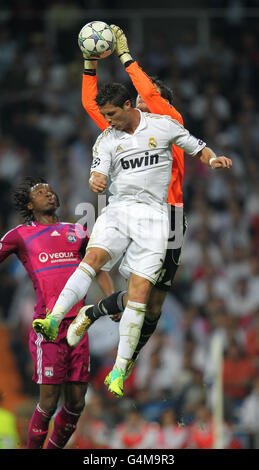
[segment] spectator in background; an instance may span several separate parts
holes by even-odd
[[[220,234],[220,243],[223,248],[225,252],[229,252],[234,248],[232,247],[238,246],[246,252],[249,247],[249,234],[247,216],[241,209],[239,201],[235,200],[229,200],[228,207],[228,222],[224,230]]]
[[[229,295],[225,297],[225,302],[228,310],[238,317],[241,325],[247,323],[253,314],[259,307],[259,283],[254,281],[254,279],[245,277],[242,276],[234,282],[229,290]]]
[[[174,404],[169,393],[162,392],[157,394],[150,394],[148,386],[139,389],[135,389],[134,400],[136,400],[137,405],[144,419],[149,422],[158,422],[161,414],[163,410]]]
[[[259,366],[259,307],[254,313],[252,317],[251,321],[247,328],[245,332],[245,349],[248,355],[254,360],[258,368]]]
[[[151,397],[157,397],[161,392],[170,390],[179,371],[181,366],[181,355],[178,347],[174,343],[170,335],[162,331],[157,330],[153,335],[149,342],[143,350],[143,354],[136,364],[136,383],[139,389],[148,387],[149,393]]]
[[[194,371],[193,366],[193,360],[192,355],[188,349],[188,351],[184,350],[181,368],[172,387],[172,398],[178,415],[181,415],[183,407],[185,395],[186,391],[191,387],[193,380]]]
[[[163,411],[160,418],[160,426],[157,431],[157,434],[155,448],[160,449],[185,449],[188,444],[188,440],[189,432],[187,427],[182,423],[177,420],[176,414],[174,408],[168,408]]]
[[[148,61],[147,62],[147,69],[152,71],[152,75],[159,75],[162,79],[168,75],[169,59],[166,46],[167,40],[166,36],[160,32],[160,34],[154,34],[150,37],[151,45],[150,51],[146,54],[144,60]]]
[[[212,37],[210,51],[209,49],[208,57],[212,66],[219,66],[223,77],[226,81],[230,79],[231,72],[233,65],[234,59],[234,55],[233,51],[224,37],[220,35],[216,35]]]
[[[249,394],[245,398],[240,408],[240,415],[239,413],[240,420],[240,424],[244,426],[248,431],[253,432],[259,433],[259,378],[258,376],[253,380],[253,385]]]
[[[29,155],[28,154],[23,147],[18,144],[11,136],[6,135],[1,141],[0,152],[0,171],[1,177],[12,185],[14,184],[21,175],[25,168],[26,168]]]
[[[237,419],[238,408],[239,408],[242,402],[249,392],[257,371],[252,357],[247,355],[241,345],[239,345],[234,341],[232,341],[227,348],[223,362],[223,386],[225,403],[226,415],[233,421]]]
[[[23,157],[24,161],[23,165],[23,172],[25,172],[26,166],[30,166],[30,170],[38,173],[39,174],[45,171],[46,161],[46,151],[47,135],[45,131],[40,128],[41,113],[36,109],[31,109],[25,113],[20,111],[20,112],[16,114],[13,124],[13,129],[12,134],[15,139],[14,143],[20,148],[21,153],[23,148],[27,150]]]
[[[124,420],[116,426],[114,434],[111,441],[111,448],[116,449],[154,449],[156,436],[157,435],[158,423],[153,423],[147,422],[143,417],[137,407],[129,409]]]
[[[0,82],[2,79],[11,67],[15,58],[18,47],[18,44],[11,32],[9,28],[7,27],[2,26],[1,28],[0,35],[0,46],[1,50],[0,67]]]
[[[78,4],[79,3],[69,0],[56,0],[54,4],[50,5],[47,11],[47,17],[49,21],[54,23],[56,27],[56,46],[58,50],[62,57],[62,61],[70,61],[73,56],[74,51],[73,44],[71,40],[71,34],[76,28],[80,29],[80,25],[82,20],[82,13]]]
[[[177,67],[185,71],[193,68],[198,62],[202,55],[202,50],[198,43],[194,33],[193,29],[188,29],[186,28],[182,30],[180,38],[178,43],[175,48],[175,54]]]
[[[51,102],[46,106],[45,112],[43,112],[39,118],[38,123],[39,128],[44,132],[50,137],[54,138],[62,143],[67,143],[75,134],[75,123],[73,117],[69,112],[65,111],[57,101],[52,98]]]
[[[189,448],[200,449],[213,449],[217,445],[216,440],[212,414],[208,406],[202,404],[197,408],[194,421],[190,426],[190,433]],[[242,448],[241,444],[238,439],[234,438],[233,434],[230,427],[225,423],[223,425],[223,449],[238,448]]]
[[[206,383],[204,383],[203,372],[200,370],[192,368],[192,378],[189,384],[187,385],[180,398],[180,412],[182,417],[184,417],[187,422],[191,422],[194,418],[195,412],[198,406],[202,403],[206,401],[207,397],[207,390]]]
[[[230,118],[231,114],[230,105],[228,101],[219,91],[217,83],[210,81],[205,86],[202,90],[202,92],[194,97],[190,104],[189,112],[192,118],[199,122],[203,124],[207,118],[211,113],[218,120],[223,123],[227,122]]]
[[[251,244],[252,242],[252,249],[253,253],[258,256],[259,252],[259,216],[258,214],[251,217],[250,223],[250,227],[252,239]]]
[[[195,233],[190,237],[188,236],[188,232],[187,230],[184,248],[182,255],[182,263],[187,265],[190,270],[192,274],[198,266],[202,264],[204,254],[214,267],[222,267],[222,256],[221,251],[219,246],[210,235],[211,235],[207,226],[203,225],[204,226],[199,227]]]

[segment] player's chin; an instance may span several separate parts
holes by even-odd
[[[57,210],[58,206],[56,202],[52,203],[48,203],[45,208],[44,207],[45,212],[49,212],[49,213],[53,212],[53,213]]]

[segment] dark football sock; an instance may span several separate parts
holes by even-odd
[[[52,415],[42,410],[38,404],[32,416],[29,427],[28,434],[27,449],[42,449],[44,444],[45,439],[48,433],[49,422],[50,422]]]
[[[140,351],[145,345],[154,332],[157,326],[161,313],[157,319],[152,321],[145,318],[142,327],[140,336],[139,341],[135,350],[133,354],[132,358],[135,362],[138,356]]]
[[[51,434],[46,445],[46,449],[63,449],[66,444],[71,436],[74,432],[81,413],[73,412],[69,410],[64,406],[62,407],[56,416],[54,422],[54,426]]]
[[[127,291],[120,291],[110,295],[109,297],[103,299],[97,304],[92,307],[88,308],[85,313],[87,317],[91,320],[92,323],[102,316],[109,315],[113,315],[121,312],[124,310],[123,301],[123,296]]]

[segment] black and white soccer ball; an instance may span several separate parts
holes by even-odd
[[[92,59],[102,59],[108,57],[114,51],[116,44],[116,39],[114,34],[112,30],[109,25],[102,21],[93,21],[86,24],[80,31],[78,37],[78,43],[81,50],[87,58]]]

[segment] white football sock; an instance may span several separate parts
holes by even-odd
[[[131,359],[138,343],[144,319],[146,308],[146,304],[136,302],[128,301],[128,302],[121,319],[119,328],[120,338],[118,349],[118,352],[114,368],[117,369],[121,369],[125,371],[129,360]]]
[[[54,315],[59,325],[63,319],[68,311],[76,304],[82,300],[86,295],[92,281],[95,277],[96,273],[92,267],[85,262],[81,262],[77,268],[67,282],[59,296],[53,309],[50,315]]]

